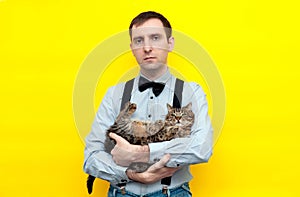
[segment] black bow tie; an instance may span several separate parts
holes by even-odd
[[[152,82],[151,82],[146,79],[142,77],[140,77],[139,84],[139,91],[142,92],[149,88],[153,88],[152,89],[153,94],[157,97],[163,90],[165,86],[166,85],[162,83]]]

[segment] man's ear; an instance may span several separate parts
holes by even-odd
[[[174,37],[171,36],[168,40],[169,50],[170,53],[172,51],[174,47],[175,41]]]
[[[132,42],[130,42],[130,46],[131,50],[133,50],[132,46]]]
[[[131,52],[135,58],[135,55],[133,51],[132,42],[130,42],[130,46]]]

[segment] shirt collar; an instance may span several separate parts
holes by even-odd
[[[163,83],[165,84],[165,87],[171,88],[171,83],[172,73],[171,75],[170,71],[168,67],[167,70],[162,76],[155,80],[154,81],[154,82]],[[139,73],[135,79],[135,84],[133,88],[133,92],[138,90],[138,85],[140,77],[143,77],[150,81],[151,81],[140,72]]]
[[[169,70],[168,68],[167,70],[163,75],[158,78],[159,79],[154,80],[154,82],[162,83],[166,84],[169,79],[170,79],[171,75],[170,71]],[[150,81],[153,81],[151,80],[150,80],[141,73],[139,73],[139,75],[137,77],[138,81],[141,76]]]

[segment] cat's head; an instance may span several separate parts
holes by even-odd
[[[170,125],[189,126],[191,126],[194,122],[194,114],[192,111],[192,103],[190,103],[185,106],[181,108],[175,108],[168,104],[167,103],[168,113],[166,116],[166,122],[167,120]]]

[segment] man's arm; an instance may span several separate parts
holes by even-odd
[[[130,170],[127,170],[126,173],[129,178],[130,179],[141,183],[148,184],[156,182],[164,178],[172,176],[176,171],[180,169],[180,167],[175,168],[165,167],[166,164],[169,160],[171,156],[169,154],[165,154],[162,159],[156,163],[150,166],[145,172],[141,173],[137,173]]]
[[[92,125],[91,131],[86,138],[86,145],[84,155],[84,166],[83,168],[86,173],[99,178],[110,181],[114,184],[120,183],[122,179],[129,181],[129,180],[125,172],[126,168],[117,165],[113,160],[110,154],[104,151],[104,144],[106,136],[106,131],[114,122],[116,115],[113,109],[114,104],[112,99],[115,88],[110,88],[107,93],[103,99],[101,104],[96,114],[95,120]]]
[[[172,140],[159,143],[149,143],[150,155],[150,162],[156,160],[154,159],[160,158],[164,155],[168,153],[171,155],[171,159],[167,164],[168,167],[174,167],[193,164],[207,162],[212,154],[212,149],[213,131],[210,119],[208,115],[208,105],[206,100],[206,96],[202,89],[198,84],[194,83],[185,84],[183,95],[183,103],[187,103],[192,102],[192,109],[195,115],[195,121],[191,132],[191,136],[187,138],[177,138]]]
[[[111,152],[113,159],[116,163],[120,165],[127,166],[133,162],[149,162],[149,148],[147,145],[143,146],[136,145],[132,145],[123,138],[114,133],[110,133],[110,137],[116,141],[116,145]],[[153,183],[162,179],[166,177],[172,176],[176,171],[180,169],[179,167],[172,168],[170,167],[165,167],[166,163],[170,160],[170,154],[165,154],[160,160],[160,161],[150,166],[145,172],[141,173],[137,173],[127,169],[126,173],[129,179],[135,181],[146,184]]]

